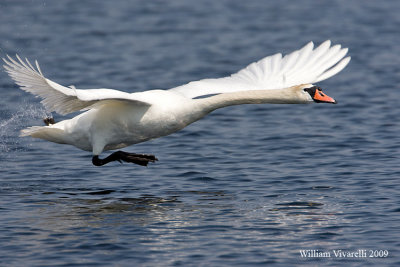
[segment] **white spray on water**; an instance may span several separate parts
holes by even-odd
[[[1,154],[13,151],[23,150],[23,147],[21,147],[22,140],[19,136],[20,130],[31,125],[28,124],[40,119],[43,124],[42,119],[50,116],[43,107],[32,104],[25,104],[20,107],[17,112],[16,112],[9,118],[0,118],[0,150]]]

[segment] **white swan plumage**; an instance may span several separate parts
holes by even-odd
[[[56,112],[63,115],[78,111],[86,111],[73,118],[44,126],[33,126],[21,131],[21,136],[30,136],[62,144],[68,144],[93,153],[92,163],[99,166],[114,160],[146,165],[157,160],[153,155],[137,154],[118,151],[103,159],[98,157],[103,151],[117,149],[173,133],[198,120],[216,109],[232,105],[245,104],[276,103],[301,104],[317,102],[336,103],[334,99],[324,94],[321,89],[313,84],[331,77],[344,69],[351,59],[346,56],[348,49],[337,45],[331,46],[331,42],[327,40],[314,49],[314,44],[310,42],[302,48],[284,56],[281,53],[266,57],[227,77],[215,79],[205,79],[193,82],[167,90],[151,90],[142,92],[128,93],[112,89],[77,89],[73,86],[65,87],[45,78],[36,60],[33,66],[28,59],[22,60],[17,54],[15,59],[9,56],[5,60],[4,68],[21,89],[42,98],[41,102],[48,112]]]

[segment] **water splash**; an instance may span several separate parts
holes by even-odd
[[[34,120],[41,119],[50,116],[43,107],[32,104],[23,104],[10,118],[0,118],[0,152],[7,152],[16,151],[21,149],[21,140],[19,137],[19,131],[24,128],[27,127],[29,122]]]

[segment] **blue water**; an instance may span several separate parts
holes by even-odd
[[[146,168],[134,165],[114,163],[101,167],[93,167],[90,154],[75,148],[17,136],[20,129],[32,125],[41,125],[46,112],[35,97],[20,90],[4,72],[0,72],[0,266],[249,266],[256,265],[291,266],[295,265],[352,266],[400,266],[400,127],[399,123],[400,77],[400,1],[241,1],[130,1],[126,0],[96,1],[1,0],[0,5],[0,55],[15,54],[38,60],[46,76],[66,86],[73,85],[79,88],[113,88],[130,92],[158,88],[171,88],[197,79],[226,76],[265,56],[278,52],[287,53],[313,40],[316,44],[328,39],[350,48],[351,63],[341,74],[319,84],[330,95],[338,100],[339,105],[248,105],[225,108],[173,135],[125,149],[136,153],[154,153],[160,160]],[[333,250],[351,251],[367,250],[367,257],[335,258]],[[332,253],[331,257],[303,258],[299,252],[306,249]],[[370,251],[388,251],[388,257],[370,259]],[[57,121],[64,118],[53,113]]]

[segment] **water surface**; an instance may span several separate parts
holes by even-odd
[[[245,105],[218,110],[206,118],[173,135],[128,148],[132,152],[156,154],[160,161],[147,167],[114,163],[100,168],[92,166],[90,154],[75,148],[17,136],[20,130],[31,125],[39,125],[46,114],[38,99],[18,89],[4,71],[0,76],[0,264],[7,266],[240,266],[261,265],[290,266],[297,265],[396,266],[400,264],[399,130],[400,60],[398,1],[197,1],[71,1],[7,1],[0,2],[0,55],[15,54],[39,60],[45,76],[66,86],[74,85],[80,88],[113,88],[129,92],[160,88],[166,89],[199,79],[228,75],[265,56],[278,52],[287,53],[313,40],[316,44],[328,39],[350,48],[351,63],[343,72],[319,85],[339,101],[339,105]],[[302,258],[299,251],[307,249],[322,251],[388,250],[390,256],[383,258]],[[53,114],[58,121],[64,117]]]

